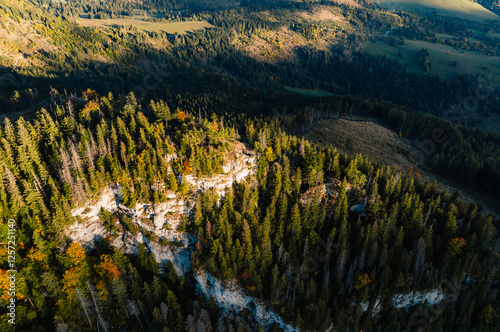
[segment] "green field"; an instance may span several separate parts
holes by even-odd
[[[85,27],[102,27],[111,26],[115,27],[132,25],[138,29],[149,32],[164,32],[173,34],[174,33],[184,33],[190,31],[212,27],[212,25],[207,22],[203,21],[170,22],[148,22],[138,17],[129,17],[125,18],[105,19],[90,19],[80,18],[77,23]]]
[[[287,86],[285,86],[286,89],[291,92],[301,95],[303,95],[311,97],[326,97],[335,96],[335,95],[327,91],[322,90],[318,89],[311,90],[298,88],[294,88]]]
[[[367,41],[362,44],[365,51],[374,55],[385,55],[407,65],[407,70],[412,73],[422,74],[424,72],[418,64],[417,60],[419,51],[423,48],[427,49],[432,57],[430,73],[438,75],[442,78],[451,80],[462,74],[481,75],[485,77],[492,73],[492,81],[499,87],[500,75],[500,57],[490,57],[482,53],[471,51],[458,50],[450,46],[425,42],[417,40],[409,40],[405,39],[403,45],[394,47],[381,40],[375,42]],[[398,57],[398,51],[401,51],[402,58]]]
[[[378,4],[384,8],[400,10],[406,10],[421,13],[434,13],[442,15],[459,17],[474,20],[494,20],[499,18],[497,15],[480,5],[468,0],[387,0],[373,0]]]
[[[495,38],[496,38],[500,39],[500,33],[493,31],[483,32],[485,31],[480,31],[472,29],[467,29],[471,32],[472,32],[474,38],[476,38],[480,40],[484,40],[484,37]]]

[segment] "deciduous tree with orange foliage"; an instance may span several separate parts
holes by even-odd
[[[183,168],[185,173],[189,173],[188,174],[193,172],[193,168],[192,168],[191,164],[188,159],[185,159],[183,163]]]
[[[85,119],[88,121],[90,121],[92,112],[93,113],[99,111],[100,106],[98,102],[94,100],[90,100],[85,106],[80,113],[80,117],[81,119]]]
[[[177,111],[176,117],[178,121],[183,122],[184,122],[187,117],[185,113],[183,111],[179,111],[178,113]]]
[[[103,278],[112,279],[120,276],[121,273],[116,266],[113,261],[112,257],[108,255],[102,255],[101,257],[101,261],[95,265],[95,269],[98,274]]]
[[[355,289],[359,291],[362,288],[367,285],[371,283],[371,279],[370,279],[368,274],[363,274],[358,272],[355,279]]]
[[[467,243],[465,239],[461,238],[453,238],[452,240],[451,238],[448,248],[448,250],[451,256],[456,256],[460,254],[462,250],[463,247],[466,246]]]
[[[86,255],[84,250],[79,243],[72,243],[67,250],[66,253],[70,260],[70,268],[64,273],[63,278],[63,290],[68,296],[69,299],[74,297],[75,288],[83,282],[89,275],[88,266],[85,261]]]
[[[9,290],[11,286],[11,279],[7,278],[11,276],[11,274],[8,270],[4,270],[0,269],[0,300],[2,300],[9,301],[10,297],[9,294]],[[15,296],[16,300],[24,299],[25,297],[20,290],[21,287],[19,275],[15,274],[16,278],[15,291]]]

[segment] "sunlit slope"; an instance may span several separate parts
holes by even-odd
[[[421,13],[434,13],[442,15],[459,17],[474,20],[494,20],[499,18],[497,15],[485,8],[479,4],[466,0],[373,0],[381,6],[390,9],[398,9],[411,11]]]
[[[134,17],[129,17],[125,18],[105,19],[91,19],[81,18],[76,22],[82,26],[95,28],[96,27],[112,26],[116,27],[123,26],[133,26],[141,30],[151,32],[156,32],[163,31],[169,33],[185,33],[191,31],[212,27],[212,25],[207,22],[203,21],[171,22],[150,22]]]

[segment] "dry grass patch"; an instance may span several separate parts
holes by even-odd
[[[337,3],[357,8],[363,8],[363,6],[355,1],[356,0],[335,0],[333,1]]]
[[[499,18],[498,16],[479,4],[469,0],[421,0],[417,1],[413,0],[373,0],[382,7],[390,9],[405,10],[421,13],[435,13],[441,15],[458,17],[473,20],[495,20]]]
[[[241,44],[243,50],[252,57],[260,61],[274,63],[272,62],[289,61],[293,62],[297,61],[296,49],[307,46],[322,50],[328,50],[335,41],[335,37],[332,35],[325,38],[319,38],[315,40],[307,40],[304,36],[285,27],[280,30],[278,31],[266,31],[254,36],[251,40],[244,42],[241,39],[235,42]]]
[[[344,21],[344,17],[335,14],[330,10],[326,8],[315,8],[312,12],[308,11],[301,11],[297,13],[299,16],[308,21]]]
[[[164,32],[172,34],[175,33],[185,33],[191,31],[213,27],[208,22],[202,21],[172,22],[149,22],[138,18],[130,17],[127,18],[103,19],[85,19],[81,18],[76,22],[82,26],[95,28],[102,27],[112,27],[133,26],[140,30],[151,32]]]

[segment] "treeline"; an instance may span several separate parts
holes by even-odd
[[[475,51],[484,53],[490,56],[496,56],[498,51],[498,47],[500,43],[492,38],[487,37],[486,35],[481,37],[482,41],[472,40],[468,40],[473,38],[472,33],[469,33],[461,37],[457,37],[453,36],[449,37],[438,37],[435,33],[430,30],[425,29],[425,27],[418,27],[418,29],[407,27],[403,28],[399,29],[393,34],[401,35],[409,39],[419,39],[427,42],[447,45],[459,49],[470,51]],[[457,35],[456,31],[453,35]]]
[[[43,8],[48,12],[54,15],[60,16],[67,19],[78,19],[79,15],[83,14],[95,19],[105,19],[114,18],[118,16],[132,16],[136,14],[153,14],[159,11],[169,11],[182,9],[186,9],[189,1],[177,0],[148,0],[139,2],[135,1],[114,0],[103,2],[98,2],[86,0],[78,0],[63,2],[44,2],[37,0],[28,0],[36,6]]]

